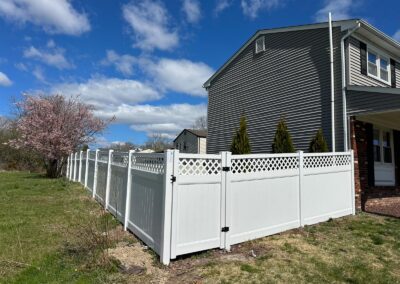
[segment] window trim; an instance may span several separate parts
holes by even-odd
[[[379,161],[374,161],[374,164],[395,166],[394,153],[394,144],[393,130],[388,128],[382,127],[374,124],[373,127],[373,129],[379,131],[379,137],[380,157],[382,159],[378,162]],[[391,159],[392,162],[391,163],[387,163],[383,160],[385,160],[384,155],[383,136],[385,132],[388,133],[386,132],[390,133],[390,139]]]
[[[257,38],[255,44],[255,54],[258,54],[264,52],[266,48],[265,47],[265,36],[260,36],[262,37]],[[261,50],[257,50],[258,43],[261,39],[262,41],[262,48]]]
[[[368,76],[373,78],[390,86],[391,86],[391,70],[390,59],[391,57],[386,54],[378,49],[369,45],[367,45],[367,72]],[[377,60],[376,64],[377,68],[377,75],[370,73],[369,62],[370,64],[369,58],[369,54],[371,53],[377,56]],[[388,81],[385,81],[385,80],[381,78],[381,58],[382,58],[387,61],[388,65],[387,64],[388,68],[387,70],[388,74]]]

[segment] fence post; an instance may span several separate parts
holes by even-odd
[[[299,201],[299,205],[298,203],[299,209],[299,217],[300,227],[303,227],[304,225],[302,214],[302,191],[304,176],[304,153],[303,151],[299,151],[299,188],[298,186],[299,192],[298,190],[299,196],[298,195]]]
[[[66,178],[69,179],[69,168],[70,162],[70,158],[68,155],[67,161],[66,174]]]
[[[354,158],[354,150],[352,150],[350,151],[351,159],[351,196],[352,214],[354,215],[356,214],[355,197],[355,179]]]
[[[132,173],[131,169],[132,165],[132,155],[134,152],[134,150],[129,150],[128,159],[128,169],[127,180],[126,199],[125,215],[124,224],[124,228],[125,232],[127,230],[130,212],[131,198],[131,191],[132,177]]]
[[[71,161],[70,176],[70,180],[73,181],[73,177],[74,165],[74,153],[71,153]]]
[[[171,179],[174,175],[174,161],[179,158],[179,151],[175,150],[166,150],[164,156],[164,188],[163,205],[162,236],[161,243],[160,260],[164,265],[168,265],[170,261],[171,257],[171,246],[175,245],[170,243],[172,243],[171,237],[173,221],[172,222],[173,216],[172,218],[173,210],[172,211],[173,203],[173,184],[177,182]]]
[[[179,156],[180,154],[178,149],[173,152],[172,163],[172,167],[171,165],[172,170],[171,177],[175,177],[175,182],[171,181],[172,188],[171,215],[171,237],[170,244],[171,242],[170,253],[170,259],[175,259],[177,256],[176,250],[177,238],[176,240],[177,234],[178,204],[178,187],[177,183],[179,180]],[[168,176],[167,179],[168,182]]]
[[[82,164],[83,152],[81,149],[80,154],[79,167],[78,180],[81,184],[82,172]]]
[[[105,205],[105,209],[107,210],[109,202],[110,188],[111,172],[112,156],[113,150],[111,149],[110,148],[109,152],[107,168],[107,172],[106,189]]]
[[[94,176],[93,189],[92,194],[92,198],[95,198],[97,186],[98,167],[98,157],[99,149],[96,149],[95,152],[95,161]]]
[[[77,167],[77,152],[75,152],[74,157],[74,172],[73,181],[76,181]]]
[[[71,180],[72,174],[72,154],[70,154],[69,157],[69,162],[70,160],[69,165],[69,172],[68,179]]]
[[[220,224],[224,224],[224,228],[225,227],[229,229],[225,231],[227,232],[223,232],[221,227],[221,241],[223,242],[224,248],[227,252],[231,250],[230,239],[230,232],[229,228],[231,227],[231,214],[232,198],[230,190],[231,171],[232,161],[232,152],[222,152],[221,161],[221,166],[226,168],[222,172],[222,181],[221,186],[222,192],[221,209],[225,212],[221,212],[221,217],[222,215],[225,220]]]
[[[87,149],[86,156],[86,161],[85,174],[84,187],[87,188],[88,178],[89,161],[89,155],[90,149]]]

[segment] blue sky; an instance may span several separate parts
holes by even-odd
[[[363,18],[384,32],[400,41],[399,1],[386,1],[358,0],[216,0],[122,1],[100,0],[73,1],[65,0],[0,0],[0,116],[11,115],[11,104],[14,99],[19,99],[22,93],[61,93],[67,95],[79,94],[82,100],[95,106],[97,116],[104,118],[116,116],[116,120],[99,139],[102,144],[117,141],[128,141],[139,144],[144,142],[148,134],[159,133],[172,137],[186,127],[190,127],[195,119],[206,114],[207,96],[201,85],[258,29],[304,24],[326,20],[328,11],[332,11],[334,19]]]

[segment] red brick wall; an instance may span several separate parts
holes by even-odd
[[[361,210],[365,210],[365,203],[368,198],[396,196],[400,196],[400,187],[374,187],[369,186],[368,179],[368,158],[367,154],[368,140],[366,127],[366,123],[355,120],[353,117],[351,120],[351,147],[354,151],[355,167],[354,166],[355,174],[355,187],[356,209]]]
[[[358,210],[363,209],[364,201],[365,194],[368,188],[368,171],[367,148],[367,134],[366,130],[365,123],[352,119],[351,122],[351,147],[354,151],[355,167],[354,166],[355,176],[355,189],[356,207]]]

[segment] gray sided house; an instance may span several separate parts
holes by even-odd
[[[322,23],[257,31],[204,85],[208,92],[208,130],[207,153],[216,153],[229,150],[235,128],[239,127],[240,115],[245,114],[247,118],[250,141],[253,153],[270,153],[276,127],[280,118],[285,116],[296,150],[307,150],[310,142],[318,129],[322,129],[331,151],[341,151],[353,149],[358,160],[356,170],[356,185],[359,197],[363,193],[386,189],[399,191],[400,181],[400,44],[363,20],[354,19],[332,22],[332,30],[329,23]]]
[[[206,154],[207,146],[207,130],[184,129],[174,140],[174,148],[178,150],[183,153],[189,153]]]

